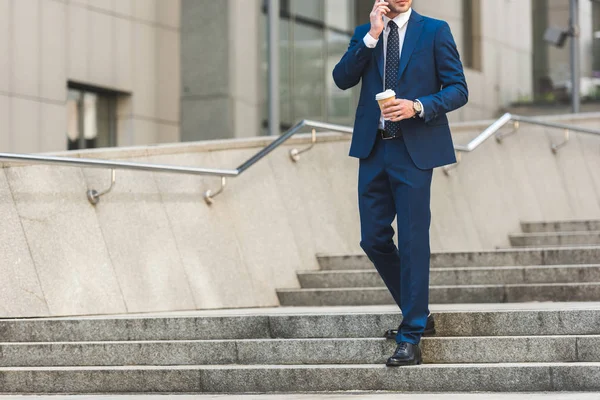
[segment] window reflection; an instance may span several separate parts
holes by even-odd
[[[287,129],[301,119],[314,119],[349,125],[353,122],[353,112],[356,89],[341,91],[335,85],[331,76],[331,72],[346,50],[354,28],[355,20],[354,16],[355,0],[287,0],[281,2],[280,39],[280,106],[282,129]],[[263,6],[263,66],[262,73],[263,85],[267,94],[268,50],[267,8]],[[263,109],[264,133],[267,133],[268,100],[265,98]]]
[[[108,91],[94,91],[84,88],[72,87],[68,90],[67,103],[67,146],[69,150],[75,150],[79,149],[116,146],[116,94]]]

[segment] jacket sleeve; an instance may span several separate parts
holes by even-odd
[[[340,89],[345,90],[350,88],[358,84],[365,68],[371,59],[374,49],[366,46],[363,39],[365,36],[358,33],[358,29],[356,29],[351,39],[349,48],[340,61],[335,67],[333,71],[333,78],[335,83]]]
[[[441,84],[441,90],[437,93],[419,98],[423,106],[425,113],[425,121],[429,122],[441,115],[448,113],[465,105],[468,101],[468,89],[462,65],[458,51],[449,26],[446,22],[443,22],[436,32],[434,52],[435,50],[436,69],[437,77]]]

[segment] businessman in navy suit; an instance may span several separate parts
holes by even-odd
[[[361,229],[361,246],[376,268],[402,312],[403,318],[397,332],[393,331],[398,346],[387,362],[387,366],[416,365],[421,363],[420,339],[424,334],[435,333],[434,322],[429,312],[429,270],[430,254],[429,235],[430,219],[430,192],[433,168],[456,162],[453,144],[446,114],[465,105],[468,100],[468,91],[462,65],[450,28],[446,22],[422,16],[412,9],[412,0],[375,1],[370,17],[370,23],[356,28],[347,51],[332,72],[336,86],[344,90],[362,83],[350,152],[350,156],[359,158],[358,192]],[[390,88],[396,92],[396,99],[381,110],[375,99],[376,94]],[[398,246],[394,244],[392,222],[397,216]]]

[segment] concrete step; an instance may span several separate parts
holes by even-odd
[[[402,318],[396,306],[364,307],[336,307],[321,309],[310,307],[304,309],[280,307],[269,312],[265,310],[231,310],[244,315],[222,315],[228,310],[214,310],[203,316],[177,316],[78,318],[66,318],[7,320],[0,320],[0,334],[3,342],[93,342],[126,341],[197,340],[218,340],[288,338],[367,338],[380,337],[385,330],[397,327]],[[510,305],[506,304],[431,305],[436,321],[437,337],[453,336],[521,336],[544,335],[600,335],[600,303],[531,303]]]
[[[537,301],[600,301],[600,282],[588,283],[534,284],[500,285],[431,286],[429,298],[431,304],[462,303],[495,303]],[[386,287],[378,288],[339,288],[317,289],[282,289],[277,291],[281,305],[288,306],[316,306],[339,305],[370,305],[393,304],[393,300]]]
[[[560,247],[533,249],[510,249],[490,251],[468,252],[431,253],[431,268],[453,268],[499,266],[563,265],[578,264],[596,264],[600,262],[600,246],[594,247],[587,246],[583,247]],[[322,270],[348,270],[373,268],[372,264],[365,255],[319,255],[318,260]]]
[[[510,244],[514,247],[525,247],[548,246],[567,246],[600,245],[600,231],[579,231],[577,232],[561,232],[559,233],[549,232],[518,234],[509,235]]]
[[[0,343],[1,358],[0,367],[23,367],[152,365],[157,366],[180,365],[223,365],[227,364],[254,365],[272,364],[281,365],[316,364],[382,364],[393,352],[397,343],[381,338],[323,338],[319,339],[270,339],[206,341],[147,341],[101,342],[37,343]],[[489,337],[424,338],[422,342],[423,362],[431,364],[551,362],[600,362],[600,336],[573,336],[561,336]]]
[[[221,393],[313,392],[342,391],[460,392],[600,391],[600,363],[590,362],[571,363],[514,363],[484,364],[433,364],[410,367],[390,368],[380,364],[371,365],[337,364],[321,365],[199,366],[53,367],[23,367],[1,368],[0,392],[11,393],[194,393],[202,392]]]
[[[459,268],[435,268],[431,270],[430,279],[430,285],[470,285],[493,284],[548,283],[600,282],[600,265],[570,265],[566,266],[539,266],[517,267],[481,267]],[[352,270],[306,271],[297,273],[301,288],[337,288],[360,287],[380,287],[385,286],[376,270],[371,268],[367,270]]]
[[[600,231],[600,220],[572,220],[568,221],[535,222],[521,222],[521,230],[526,233],[545,232],[558,232],[581,231]]]
[[[374,391],[370,392],[358,391],[353,392],[307,393],[301,393],[249,394],[239,394],[234,396],[227,394],[195,394],[191,395],[179,394],[151,394],[117,395],[113,394],[109,396],[99,395],[79,395],[53,396],[52,400],[156,400],[160,398],[183,400],[218,400],[222,399],[237,400],[346,400],[350,395],[352,399],[369,400],[525,400],[600,400],[600,392],[560,392],[516,393],[512,392],[500,393],[450,393],[444,392],[420,394],[414,393],[384,392]],[[32,395],[21,395],[17,396],[0,396],[1,400],[40,400],[40,396]]]

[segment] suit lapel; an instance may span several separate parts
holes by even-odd
[[[384,53],[383,38],[381,38],[377,44],[375,50],[375,56],[378,67],[379,73],[382,80],[383,82],[384,76]]]
[[[413,10],[410,17],[407,27],[405,38],[403,44],[399,67],[398,72],[398,80],[401,77],[406,67],[415,48],[422,31],[423,27],[423,17],[417,13]]]

